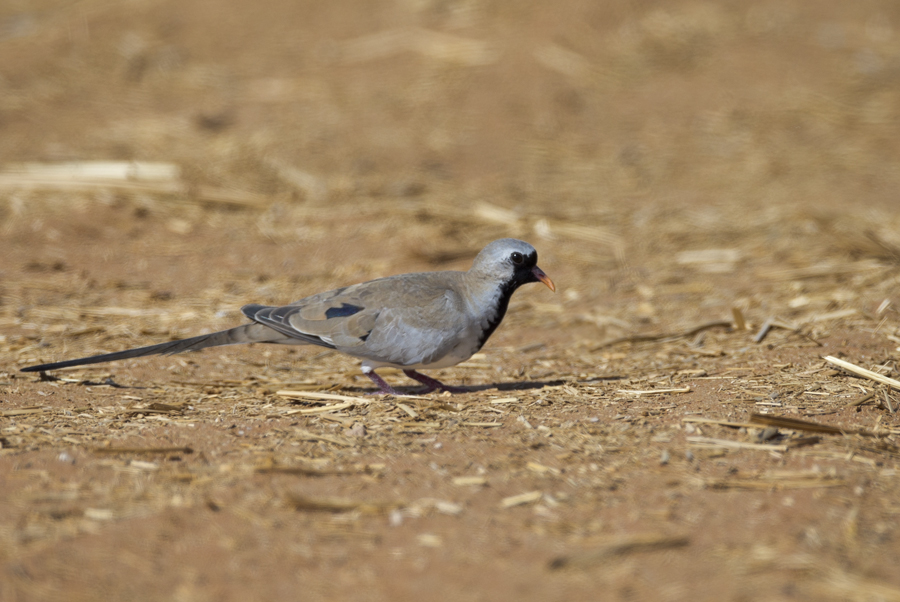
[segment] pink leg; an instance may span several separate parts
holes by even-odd
[[[437,380],[422,374],[414,370],[404,370],[404,374],[413,379],[425,385],[426,389],[418,393],[422,394],[426,394],[436,390],[441,390],[442,392],[461,393],[468,391],[465,388],[449,386],[444,384]]]
[[[379,392],[371,394],[385,394],[397,396],[403,395],[394,389],[378,375],[373,370],[367,371],[364,370],[364,374],[370,378],[379,388]]]

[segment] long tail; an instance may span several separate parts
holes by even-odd
[[[117,352],[22,368],[20,372],[34,372],[52,370],[75,366],[107,362],[138,357],[163,354],[168,355],[189,351],[195,351],[209,347],[257,342],[283,342],[289,338],[261,324],[252,323],[226,330],[190,338],[179,340]]]

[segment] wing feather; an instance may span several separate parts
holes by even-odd
[[[454,286],[449,286],[445,272],[441,279],[435,279],[432,274],[416,274],[417,278],[403,277],[390,277],[318,294],[285,306],[273,307],[258,305],[247,305],[242,310],[247,317],[282,334],[380,363],[402,366],[429,364],[441,358],[457,345],[468,324],[466,319],[453,319],[465,313],[464,301]]]

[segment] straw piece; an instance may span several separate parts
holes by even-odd
[[[872,391],[849,403],[846,407],[857,407],[862,405],[868,401],[875,397],[875,393],[876,392]]]
[[[276,391],[276,395],[285,397],[302,399],[325,400],[341,401],[350,402],[356,404],[367,404],[371,402],[363,398],[334,394],[309,391],[287,390]]]
[[[185,408],[181,405],[174,405],[157,402],[154,402],[145,407],[128,408],[121,413],[126,414],[169,414],[183,412]]]
[[[519,402],[519,398],[515,397],[504,397],[502,398],[497,398],[490,401],[491,404],[502,404],[515,403]]]
[[[842,264],[823,264],[802,268],[798,268],[775,270],[769,270],[759,273],[763,277],[775,280],[795,280],[852,274],[857,274],[864,271],[880,269],[884,267],[880,262],[869,260],[856,261],[858,262]]]
[[[674,536],[662,534],[646,534],[614,539],[593,550],[557,557],[550,562],[549,567],[552,571],[568,568],[588,568],[610,559],[610,557],[643,552],[684,547],[690,544],[690,539],[686,536]]]
[[[722,490],[731,489],[758,490],[785,489],[802,489],[828,487],[839,487],[846,486],[847,482],[843,478],[825,477],[817,477],[813,478],[789,479],[777,481],[773,479],[764,480],[744,479],[709,479],[701,482],[706,488]]]
[[[702,447],[712,447],[742,449],[784,452],[788,451],[789,445],[760,444],[734,441],[730,440],[702,437],[687,437],[686,440],[695,446]]]
[[[366,514],[381,514],[396,508],[402,507],[406,504],[399,502],[360,502],[351,500],[331,498],[310,498],[292,493],[287,496],[287,503],[297,510],[305,511],[339,513],[353,511],[359,511]]]
[[[0,417],[6,417],[27,415],[41,413],[47,410],[44,408],[23,408],[17,409],[4,411],[0,412]]]
[[[703,324],[685,331],[676,333],[668,333],[645,335],[635,335],[622,337],[605,342],[589,350],[594,352],[604,348],[609,347],[628,342],[632,343],[684,338],[691,337],[705,330],[718,327],[731,328],[733,322],[725,320],[721,320]]]
[[[771,329],[779,325],[772,318],[768,318],[763,324],[753,339],[755,343],[759,343],[763,341],[771,330]],[[794,328],[787,327],[790,330],[794,330]]]
[[[314,408],[295,409],[286,411],[281,414],[283,416],[295,415],[296,414],[307,415],[333,412],[353,407],[357,404],[348,401],[343,403],[335,404],[331,404]]]
[[[74,163],[75,169],[56,169],[59,165],[47,165],[45,170],[0,173],[0,189],[53,190],[71,191],[80,190],[119,190],[127,192],[158,194],[179,197],[183,200],[245,208],[262,208],[270,201],[267,196],[246,191],[208,186],[191,187],[177,177],[177,166],[172,166],[171,173],[165,173],[166,169],[139,170],[129,174],[130,166],[142,164],[129,163],[101,162],[96,170],[90,162],[86,162],[87,168],[80,171]],[[156,164],[163,167],[167,164]]]
[[[879,435],[863,429],[856,429],[850,428],[846,429],[814,422],[791,418],[766,414],[752,413],[750,419],[751,422],[757,425],[773,426],[773,427],[838,435],[853,434],[857,434],[874,437]]]
[[[526,464],[526,468],[531,471],[540,474],[552,473],[553,474],[560,474],[560,470],[534,462],[529,462]]]
[[[283,474],[307,476],[323,476],[346,475],[358,474],[356,472],[343,470],[322,470],[301,466],[262,466],[255,469],[255,472],[259,474]]]
[[[487,479],[483,476],[462,476],[460,477],[455,477],[452,481],[453,484],[457,486],[482,486],[487,484]]]
[[[865,576],[846,572],[836,567],[822,571],[822,580],[814,584],[816,591],[820,591],[823,599],[870,600],[879,600],[887,602],[900,602],[900,587],[890,583]]]
[[[415,419],[419,417],[419,414],[411,407],[405,404],[401,403],[397,403],[396,406],[402,410],[412,418]]]
[[[820,314],[813,315],[805,320],[807,322],[818,322],[835,320],[857,315],[861,312],[854,308],[848,308],[846,309]]]
[[[149,447],[145,448],[135,447],[103,447],[91,448],[91,452],[105,454],[154,454],[177,453],[191,454],[195,451],[190,447],[184,446],[182,447]]]
[[[687,423],[707,424],[711,424],[735,428],[758,428],[758,424],[737,422],[697,417],[687,417],[682,419],[682,422]]]
[[[320,435],[307,431],[299,429],[296,429],[295,433],[299,439],[303,440],[320,441],[328,442],[337,445],[347,447],[351,447],[355,445],[355,443],[346,439],[328,435]]]
[[[850,372],[868,379],[887,385],[896,389],[900,389],[900,381],[890,378],[843,360],[830,356],[825,356],[823,359],[828,362]]]
[[[627,394],[640,396],[645,395],[667,394],[676,393],[687,393],[691,391],[690,386],[680,388],[663,389],[653,390],[626,390],[622,389],[616,391],[621,394]]]
[[[128,161],[81,161],[77,162],[7,164],[0,176],[6,178],[27,177],[61,181],[78,180],[82,181],[111,180],[134,181],[173,181],[180,178],[180,169],[175,163]]]
[[[544,494],[540,491],[533,491],[525,493],[507,497],[501,500],[501,507],[505,508],[509,508],[538,501]]]
[[[408,51],[415,52],[432,59],[468,66],[478,66],[490,64],[497,60],[500,53],[487,42],[426,29],[414,28],[396,28],[380,31],[343,42],[338,48],[342,61],[349,64],[365,62],[386,58]]]

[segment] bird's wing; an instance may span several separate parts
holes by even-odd
[[[381,279],[320,294],[280,307],[249,305],[241,309],[246,316],[285,335],[375,361],[403,366],[433,363],[456,345],[462,332],[469,327],[463,301],[453,285],[453,275],[436,278],[437,274],[416,274]]]

